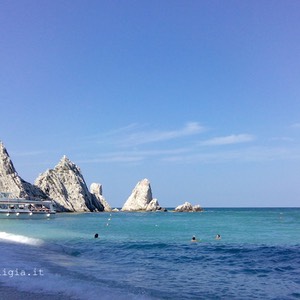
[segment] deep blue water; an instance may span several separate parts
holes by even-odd
[[[41,292],[60,293],[80,299],[300,299],[300,208],[210,208],[201,213],[113,213],[59,214],[52,220],[0,220],[2,240],[14,240],[14,243],[1,243],[2,255],[0,259],[0,282],[26,290],[34,289]],[[2,273],[17,269],[32,273],[32,269],[42,270],[43,276],[8,276]],[[190,242],[193,235],[199,240],[195,243]],[[215,240],[216,234],[221,234],[222,240]],[[94,239],[95,232],[99,234],[100,238]]]

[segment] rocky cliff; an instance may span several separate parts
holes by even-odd
[[[77,212],[92,211],[108,211],[112,210],[102,194],[102,186],[99,184],[92,184],[90,193],[87,187],[84,179],[79,168],[65,156],[60,161],[58,165],[53,169],[48,170],[38,177],[33,185],[23,180],[16,171],[7,151],[2,143],[0,141],[0,192],[10,192],[14,198],[52,199],[56,204],[57,211]]]
[[[8,153],[2,142],[0,142],[0,192],[10,192],[12,197],[21,198],[32,198],[47,199],[47,195],[41,191],[38,187],[32,185],[21,178],[16,171]]]
[[[152,196],[152,192],[149,180],[148,179],[144,179],[137,183],[137,184],[134,189],[133,189],[131,194],[125,203],[122,208],[122,211],[152,211],[161,210],[161,207],[160,207],[157,199],[153,199]]]
[[[101,202],[101,199],[90,193],[79,168],[65,156],[59,162],[54,169],[48,170],[39,176],[35,181],[35,185],[56,202],[58,211],[82,212],[87,211],[103,211],[104,207]]]

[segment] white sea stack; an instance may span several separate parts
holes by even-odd
[[[27,182],[20,177],[16,171],[7,151],[2,142],[0,142],[0,192],[7,192],[13,194],[10,196],[17,198],[46,199],[55,201],[57,211],[81,212],[88,211],[110,211],[110,207],[102,194],[102,186],[99,184],[92,184],[92,194],[88,189],[84,179],[79,168],[64,155],[60,161],[54,169],[49,169],[37,178],[34,185]]]
[[[161,208],[157,200],[152,198],[152,192],[150,182],[148,179],[144,179],[140,181],[139,181],[133,190],[131,194],[125,203],[122,208],[122,211],[153,211],[160,210]]]
[[[147,204],[146,211],[154,211],[158,210],[159,206],[160,207],[157,199],[155,198],[156,199],[152,199],[148,205]]]
[[[192,206],[192,204],[188,202],[185,202],[185,203],[176,207],[175,210],[177,212],[192,212],[203,211],[203,209],[199,206],[201,205],[198,205]]]
[[[78,166],[77,166],[65,156],[63,156],[59,163],[52,169],[48,170],[42,174],[36,179],[35,184],[37,186],[52,199],[56,202],[58,211],[80,212],[91,211],[103,211],[104,207],[96,196],[90,193],[84,179]]]
[[[104,211],[108,212],[112,211],[111,207],[110,206],[102,194],[102,185],[98,183],[92,183],[90,187],[90,191],[93,197],[95,197],[94,205],[96,203],[102,204],[100,205],[102,206]]]
[[[13,164],[7,151],[3,143],[0,141],[0,192],[6,192],[11,193],[11,197],[20,198],[30,198],[47,199],[47,197],[40,189],[33,185],[27,182],[20,177],[15,169]]]
[[[200,205],[197,205],[193,206],[193,211],[198,212],[199,211],[203,211],[203,209]]]

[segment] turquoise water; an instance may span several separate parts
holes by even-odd
[[[0,280],[4,285],[16,286],[20,289],[29,290],[33,288],[43,293],[59,293],[79,299],[239,299],[300,299],[300,208],[295,208],[210,208],[201,213],[175,213],[169,212],[147,213],[111,213],[57,214],[53,220],[0,220],[0,239],[13,242],[0,244],[3,254],[0,259]],[[32,274],[34,269],[42,271],[42,276],[27,276],[14,275],[10,277],[6,273],[17,269]],[[193,235],[198,239],[198,243],[190,243]],[[215,240],[216,234],[221,234],[222,240]],[[99,239],[94,238],[95,233],[99,233]]]

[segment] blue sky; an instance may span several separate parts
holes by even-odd
[[[79,166],[88,185],[94,182],[102,182],[104,195],[111,206],[122,206],[136,183],[145,177],[150,180],[154,197],[165,207],[180,205],[186,201],[204,206],[300,206],[300,1],[132,1],[32,0],[18,1],[2,0],[0,4],[0,95],[1,103],[0,138],[6,147],[20,176],[33,183],[38,174],[55,166],[64,154]]]

